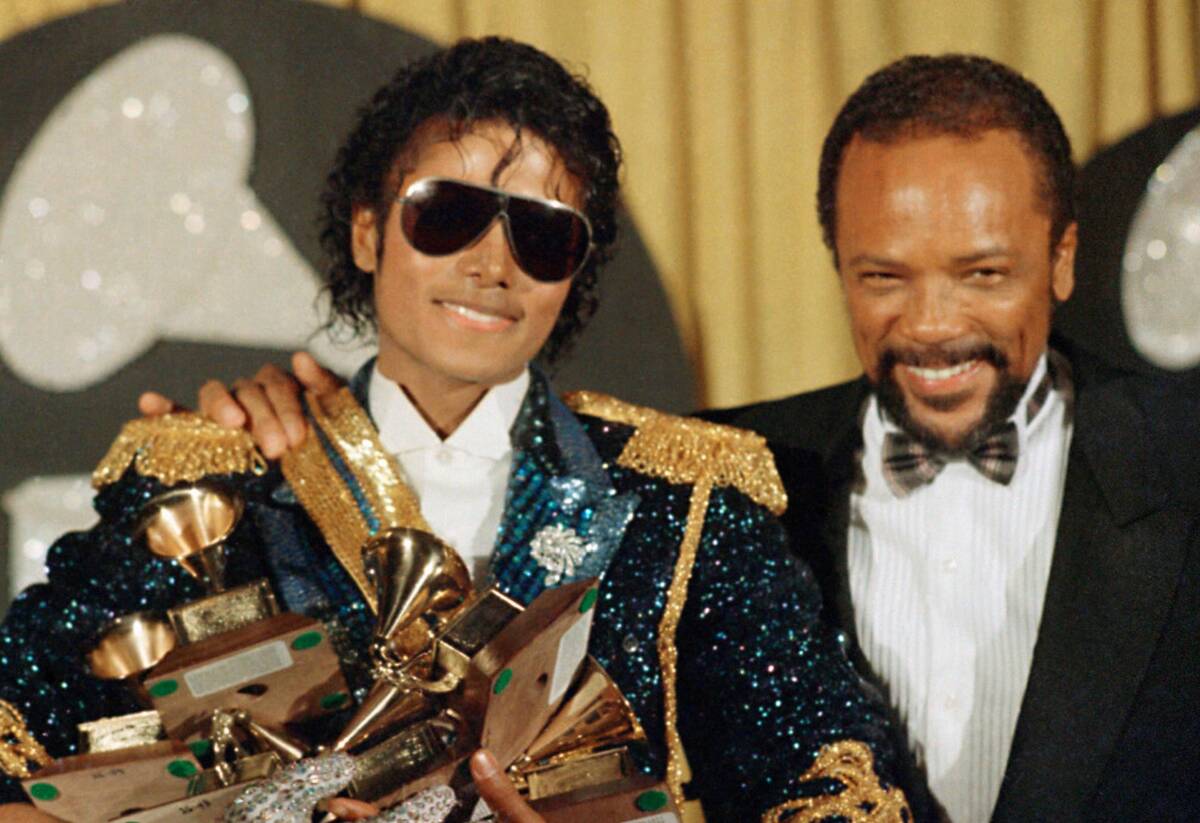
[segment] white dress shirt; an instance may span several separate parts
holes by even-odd
[[[510,431],[522,404],[531,379],[527,369],[513,381],[491,388],[450,436],[443,441],[424,419],[400,386],[382,375],[376,365],[369,381],[369,408],[385,448],[396,457],[403,474],[419,500],[421,511],[436,535],[458,551],[466,563],[477,586],[485,577],[503,510],[512,458]]]
[[[998,795],[1032,659],[1047,583],[1061,505],[1071,428],[1066,399],[1053,389],[1032,421],[1026,421],[1028,399],[1047,369],[1044,354],[1012,419],[1018,429],[1019,453],[1015,474],[1007,487],[987,479],[966,461],[950,461],[933,482],[898,499],[882,476],[881,452],[886,432],[897,430],[871,397],[863,419],[863,490],[852,494],[846,558],[856,627],[863,652],[897,708],[919,762],[925,766],[931,790],[954,823],[988,822]]]

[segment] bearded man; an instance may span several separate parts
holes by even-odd
[[[709,415],[766,434],[791,475],[791,499],[822,497],[822,545],[807,556],[822,580],[827,606],[849,634],[860,663],[886,691],[943,815],[954,821],[1192,819],[1200,787],[1200,676],[1195,638],[1200,627],[1200,548],[1197,540],[1195,395],[1117,374],[1050,333],[1053,308],[1072,294],[1076,245],[1071,147],[1057,115],[1038,88],[1008,68],[980,57],[907,57],[873,74],[846,102],[825,140],[820,165],[819,215],[843,288],[863,378],[819,391]]]

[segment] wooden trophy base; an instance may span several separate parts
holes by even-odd
[[[105,752],[63,758],[41,769],[33,776],[22,781],[23,788],[38,808],[56,818],[74,823],[92,823],[109,820],[125,813],[186,797],[190,779],[200,771],[200,766],[193,754],[185,745],[176,741],[161,741],[152,744]]]
[[[228,711],[246,710],[256,722],[269,728],[281,729],[289,722],[318,716],[348,706],[350,699],[337,656],[323,623],[296,613],[283,613],[234,631],[224,633],[172,650],[149,674],[144,684],[169,736],[187,738],[218,709]]]
[[[654,777],[638,775],[614,782],[587,787],[531,802],[532,807],[543,816],[547,823],[574,823],[578,821],[604,821],[608,823],[679,823],[680,817],[663,782]]]

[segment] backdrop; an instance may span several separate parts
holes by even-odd
[[[94,0],[0,0],[0,32],[23,62],[16,80],[9,69],[0,136],[11,172],[34,128],[11,130],[10,122],[38,123],[105,58],[136,42],[137,26],[101,44],[86,16],[131,10],[131,18],[159,20],[143,33],[168,33],[175,13],[181,32],[219,40],[225,56],[204,56],[204,42],[186,44],[196,58],[217,65],[227,137],[247,128],[278,137],[280,118],[304,118],[303,108],[274,107],[263,89],[221,85],[251,64],[297,75],[290,82],[344,88],[349,107],[371,88],[355,90],[347,78],[385,77],[410,50],[467,36],[498,33],[530,41],[587,75],[610,107],[626,150],[625,198],[633,227],[632,252],[661,280],[670,316],[654,362],[690,367],[696,381],[647,366],[640,396],[674,406],[735,404],[807,389],[852,376],[857,370],[838,287],[814,217],[816,161],[822,136],[842,100],[870,71],[907,52],[973,51],[1008,62],[1037,82],[1063,116],[1080,160],[1159,115],[1194,105],[1197,88],[1197,0],[573,0],[340,0],[318,3],[282,0],[264,5],[309,16],[316,9],[362,20],[314,42],[283,24],[222,19],[216,0],[142,0],[119,4]],[[277,166],[263,175],[261,149],[236,174],[251,174],[249,191],[235,191],[243,231],[282,232],[271,266],[302,266],[309,250],[298,226],[311,215],[310,203],[286,203],[286,173]],[[175,349],[151,348],[137,370],[117,373],[108,396],[128,399],[150,378],[178,392],[194,372],[170,366],[205,353],[197,344],[177,343]],[[0,411],[0,436],[31,416],[44,423],[61,409],[82,405],[70,395],[43,396],[19,381],[7,383]],[[69,459],[49,453],[41,443],[24,457],[63,472],[85,470],[113,432],[110,410],[85,443],[61,432],[53,443],[71,452]],[[276,338],[256,340],[254,323],[246,324],[236,358],[222,353],[223,375],[278,349]],[[334,41],[345,36],[377,49],[393,41],[378,33],[383,23],[408,46],[345,59]],[[303,155],[322,164],[322,146],[336,144],[341,132],[324,134],[319,116]],[[169,205],[184,233],[197,227],[194,205],[173,199]],[[104,292],[96,270],[84,267],[72,293]],[[203,340],[198,317],[181,317],[178,338]],[[44,488],[58,502],[85,492],[69,483]],[[21,204],[35,221],[45,217],[44,201],[33,195]],[[36,48],[26,45],[42,28],[65,35]],[[29,487],[16,502],[32,512],[41,498]],[[125,66],[130,83],[148,74],[144,63]],[[94,209],[78,217],[88,225],[105,216]],[[34,561],[41,538],[30,538],[29,559]],[[63,163],[85,150],[77,143]],[[89,93],[113,93],[101,84]],[[36,280],[38,267],[22,271]],[[94,336],[103,349],[103,327]]]

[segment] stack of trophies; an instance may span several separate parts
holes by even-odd
[[[347,724],[332,739],[308,740],[321,718],[349,708],[352,699],[326,626],[310,617],[281,611],[266,578],[227,590],[225,583],[226,540],[242,515],[243,501],[227,488],[204,482],[166,492],[147,503],[137,530],[151,552],[175,559],[204,586],[208,596],[159,614],[133,613],[111,622],[86,658],[96,678],[123,680],[145,709],[137,713],[80,724],[81,754],[56,761],[23,782],[36,806],[64,821],[142,823],[220,821],[237,794],[291,762],[330,752],[346,752],[354,757],[354,778],[345,794],[388,807],[430,786],[468,787],[466,760],[477,747],[488,747],[536,809],[549,821],[674,820],[674,807],[661,782],[636,772],[627,746],[645,737],[636,717],[613,681],[586,652],[597,591],[595,578],[547,590],[525,609],[494,588],[476,593],[458,553],[428,532],[403,527],[378,534],[362,548],[363,563],[375,595],[377,627],[369,650],[375,682]]]

